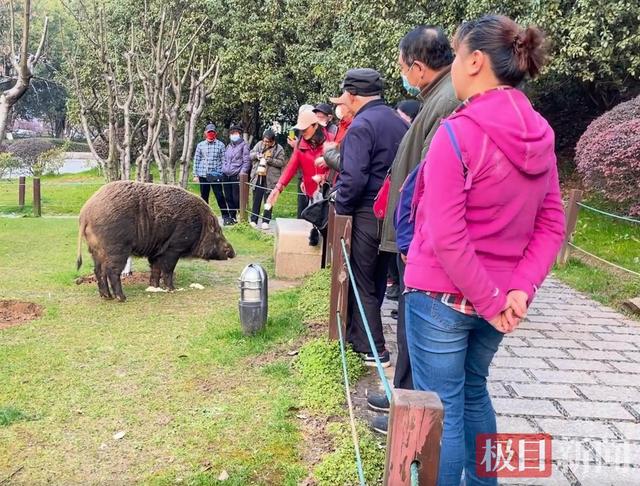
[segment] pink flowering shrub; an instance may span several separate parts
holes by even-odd
[[[626,208],[631,215],[640,215],[640,96],[627,102],[622,103],[593,121],[581,137],[576,147],[576,162],[578,171],[582,175],[585,187]]]

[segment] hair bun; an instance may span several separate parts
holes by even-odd
[[[516,33],[513,45],[520,69],[528,73],[531,78],[535,77],[540,71],[545,61],[546,53],[544,34],[536,27],[530,26],[524,29],[521,29]]]

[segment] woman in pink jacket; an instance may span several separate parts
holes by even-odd
[[[516,88],[525,78],[537,75],[544,61],[543,34],[536,28],[521,28],[510,18],[492,15],[461,25],[454,39],[456,54],[452,67],[452,80],[458,98],[466,101],[438,128],[422,166],[414,191],[415,233],[409,249],[405,277],[406,295],[406,326],[415,389],[435,391],[445,406],[438,486],[460,485],[463,468],[467,485],[496,485],[497,479],[477,476],[486,451],[476,451],[477,434],[496,432],[496,418],[486,386],[490,363],[505,333],[513,331],[523,317],[537,290],[549,272],[564,236],[564,217],[554,150],[554,133],[545,119],[534,110],[526,96]]]

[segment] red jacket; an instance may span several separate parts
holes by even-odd
[[[323,175],[329,172],[328,168],[319,168],[315,166],[315,160],[319,157],[323,155],[323,143],[314,148],[305,140],[301,137],[290,159],[278,181],[278,185],[285,188],[300,168],[302,172],[305,194],[309,197],[313,195],[319,185],[313,180],[313,176],[318,174]],[[334,141],[333,136],[324,129],[325,142]]]
[[[338,128],[334,141],[339,144],[340,144],[346,135],[347,131],[353,120],[353,117],[349,117],[341,119]]]

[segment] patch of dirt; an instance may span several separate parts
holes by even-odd
[[[319,417],[311,415],[307,415],[304,410],[296,412],[303,440],[303,444],[300,448],[303,462],[310,471],[325,458],[324,457],[335,450],[333,440],[326,430],[327,426],[332,422],[338,420],[331,417]],[[317,484],[310,472],[309,476],[299,483],[299,486],[314,486]]]
[[[36,319],[42,316],[43,308],[36,304],[29,302],[10,300],[0,301],[0,330],[16,325]]]
[[[121,282],[129,284],[148,284],[150,277],[150,272],[135,272],[130,275],[125,276],[121,278]],[[96,279],[94,273],[86,276],[77,278],[74,282],[78,285],[85,284],[96,284]],[[176,275],[174,274],[174,280]]]

